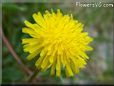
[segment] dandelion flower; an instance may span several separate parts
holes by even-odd
[[[30,23],[29,21],[25,20],[24,24],[27,26],[22,29],[22,32],[30,35],[32,37],[28,38],[22,39],[23,49],[24,47],[24,52],[28,52],[29,54],[27,58],[29,60],[31,60],[35,58],[36,56],[37,60],[35,66],[42,71],[44,71],[50,68],[50,73],[51,75],[55,75],[59,77],[61,76],[61,69],[64,69],[67,77],[69,77],[73,76],[78,73],[80,69],[85,67],[86,63],[86,61],[88,58],[86,51],[89,51],[93,49],[88,45],[92,40],[92,38],[88,36],[88,34],[87,32],[83,32],[83,27],[84,25],[76,20],[73,19],[72,15],[63,15],[61,11],[58,9],[56,13],[52,11],[50,12],[46,10],[43,16],[40,12],[36,13],[33,14],[33,18],[35,21],[35,23]],[[40,55],[40,57],[37,56]]]

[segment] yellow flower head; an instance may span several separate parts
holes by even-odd
[[[88,58],[88,57],[85,52],[86,51],[92,50],[93,49],[89,46],[88,45],[92,40],[92,38],[88,36],[88,33],[86,32],[82,32],[83,28],[83,24],[78,22],[78,21],[73,19],[72,14],[71,16],[67,15],[63,15],[60,11],[61,10],[57,10],[57,13],[53,12],[45,11],[45,13],[43,16],[40,12],[36,13],[33,14],[33,17],[36,23],[33,24],[27,21],[24,22],[26,26],[22,30],[23,33],[26,33],[30,35],[31,37],[32,38],[28,38],[22,39],[22,44],[24,44],[24,46],[23,47],[25,52],[29,52],[27,59],[30,60],[34,58],[40,54],[40,56],[36,62],[35,64],[37,68],[43,71],[48,70],[46,69],[51,68],[50,73],[51,71],[51,75],[57,74],[55,75],[59,77],[61,76],[61,70],[62,68],[65,69],[66,74],[69,78],[69,76],[73,76],[74,74],[79,72],[79,69],[84,67],[86,65],[86,61]]]

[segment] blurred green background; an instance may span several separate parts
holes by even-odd
[[[65,2],[61,2],[63,3],[3,3],[2,6],[2,23],[3,31],[5,35],[8,39],[9,41],[12,45],[15,51],[19,56],[23,63],[27,66],[33,71],[35,70],[34,63],[36,61],[27,61],[25,57],[29,54],[23,52],[22,48],[21,39],[25,37],[26,37],[26,35],[22,33],[22,27],[24,27],[24,20],[26,19],[30,21],[30,22],[34,22],[33,17],[32,19],[32,14],[39,11],[44,14],[45,10],[50,10],[53,9],[56,13],[56,9],[60,8],[64,15],[65,14],[73,14],[74,19],[78,19],[80,22],[84,23],[84,30],[89,32],[89,35],[93,37],[95,39],[94,40],[91,44],[91,46],[95,49],[91,52],[87,52],[90,58],[87,63],[88,63],[85,69],[81,70],[79,74],[72,78],[65,78],[64,74],[63,72],[63,76],[60,79],[56,77],[51,77],[49,73],[51,71],[49,70],[45,72],[40,72],[38,76],[40,78],[34,83],[38,83],[53,84],[92,84],[90,83],[98,84],[96,83],[110,84],[110,83],[114,84],[114,69],[113,46],[113,33],[114,25],[113,27],[114,21],[114,12],[112,7],[107,8],[101,7],[77,7],[76,8],[75,3]],[[2,52],[3,50],[2,63],[2,83],[24,83],[29,76],[22,70],[21,70],[20,66],[15,60],[3,42]]]

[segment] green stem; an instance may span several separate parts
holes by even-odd
[[[36,69],[35,69],[34,73],[29,77],[28,82],[32,82],[36,77],[40,70]]]

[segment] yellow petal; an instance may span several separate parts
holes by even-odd
[[[28,44],[32,45],[40,42],[38,40],[40,39],[34,38],[24,38],[26,39],[22,39],[22,44]]]
[[[47,52],[47,48],[45,48],[41,51],[39,59],[37,60],[35,64],[37,68],[38,67],[41,67],[41,63],[43,62],[44,57],[46,57]]]
[[[66,73],[67,77],[70,77],[74,75],[72,70],[68,61],[68,60],[67,58],[66,67]]]
[[[24,22],[27,27],[32,28],[33,28],[33,24],[26,20]]]
[[[50,74],[51,76],[55,75],[56,63],[56,61],[57,59],[55,55],[54,60],[54,61],[51,67],[51,71]]]
[[[36,13],[32,15],[34,16],[33,17],[37,24],[44,28],[47,26],[45,26],[46,24],[43,17],[42,16],[40,12],[39,11],[37,15]]]
[[[32,59],[40,53],[40,52],[41,51],[37,50],[36,51],[32,53],[27,56],[27,60],[31,60]]]
[[[56,71],[56,76],[60,77],[61,73],[61,61],[59,55],[57,58]]]
[[[26,27],[21,30],[23,31],[21,32],[26,33],[35,38],[39,38],[37,33],[32,29],[28,28],[26,28]]]
[[[71,69],[70,64],[67,64],[66,67],[66,76],[69,77],[73,76],[74,75]]]

